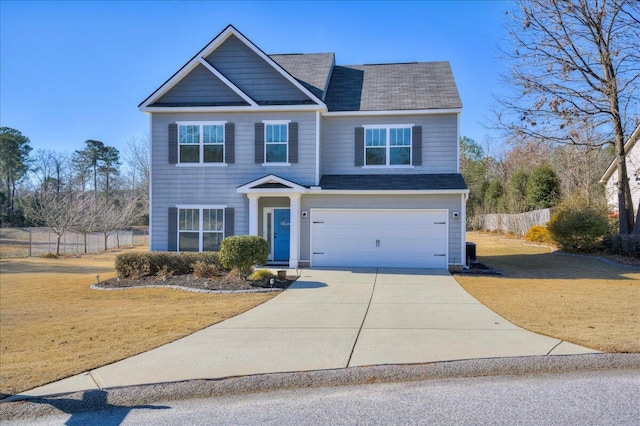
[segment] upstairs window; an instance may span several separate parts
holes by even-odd
[[[265,123],[265,163],[288,163],[288,144],[289,140],[288,133],[288,124],[273,124]]]
[[[412,141],[412,134],[411,127],[369,127],[365,128],[365,166],[398,166],[411,165]]]
[[[179,163],[224,163],[225,153],[225,127],[224,123],[196,123],[192,124],[182,123],[178,123],[178,127]]]

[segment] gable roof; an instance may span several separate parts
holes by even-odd
[[[335,66],[335,53],[267,55],[230,24],[170,78],[139,105],[142,111],[173,111],[180,108],[198,111],[255,109],[259,108],[321,110],[338,113],[371,112],[437,110],[460,110],[462,104],[449,63],[445,61],[433,62]],[[258,80],[251,74],[259,68],[267,81]],[[196,85],[181,84],[183,80],[198,81]],[[243,67],[242,61],[248,58],[252,63]]]
[[[638,125],[625,144],[624,149],[626,155],[629,155],[636,143],[640,138],[640,125]],[[611,176],[617,169],[617,162],[615,158],[609,166],[605,172],[600,180],[601,183],[606,183]]]
[[[281,54],[269,55],[271,58],[319,98],[325,100],[326,92],[329,83],[332,70],[335,64],[335,53],[317,53],[315,54]]]
[[[251,193],[272,193],[276,192],[291,193],[303,193],[308,191],[307,187],[298,184],[292,181],[273,174],[269,174],[237,187],[237,192],[246,194]]]
[[[273,60],[234,27],[229,25],[209,43],[202,49],[161,86],[138,105],[141,110],[154,110],[154,108],[162,108],[168,105],[153,105],[197,67],[201,65],[211,72],[212,79],[216,78],[221,81],[246,102],[248,106],[243,105],[236,108],[254,108],[262,106],[281,105],[311,104],[314,108],[325,108],[324,102]],[[215,67],[211,62],[211,58],[218,48],[224,45],[229,40],[236,41],[262,61],[272,70],[272,74],[279,75],[291,85],[293,89],[297,90],[308,99],[303,101],[283,102],[277,102],[271,103],[266,101],[260,102],[254,99]],[[212,101],[205,105],[176,105],[174,106],[201,107],[225,107],[225,105],[217,105]]]
[[[339,66],[334,67],[326,100],[329,111],[377,111],[439,109],[457,109],[463,107],[461,102],[449,62],[434,62]]]

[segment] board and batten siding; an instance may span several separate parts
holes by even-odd
[[[450,264],[459,264],[464,262],[462,258],[462,235],[465,218],[453,219],[453,212],[463,213],[461,194],[425,195],[321,195],[306,194],[301,199],[301,211],[311,212],[312,208],[375,209],[449,209],[449,240],[448,255]],[[311,223],[311,213],[305,218],[301,218],[300,259],[304,261],[310,260],[310,254],[311,237],[310,233]],[[391,222],[388,226],[394,226]]]
[[[438,114],[434,115],[378,116],[327,116],[322,118],[321,174],[394,174],[457,173],[458,149],[458,139],[457,114]],[[355,128],[367,125],[394,125],[396,124],[411,124],[422,127],[422,164],[411,167],[364,167],[355,165],[355,152],[354,148]]]
[[[302,185],[315,185],[315,112],[266,112],[261,114],[250,113],[153,113],[151,126],[152,136],[151,162],[152,174],[151,182],[152,194],[151,217],[152,223],[152,250],[166,250],[168,242],[167,230],[168,218],[168,208],[178,205],[224,205],[234,208],[235,216],[235,234],[248,234],[248,200],[246,196],[236,192],[237,187],[270,174],[274,174]],[[169,164],[169,155],[168,130],[169,124],[179,121],[224,121],[235,124],[235,163],[226,165],[182,165]],[[255,123],[263,120],[287,120],[298,123],[298,162],[287,166],[264,166],[255,163]]]
[[[257,102],[292,102],[309,101],[309,98],[264,60],[233,35],[226,39],[216,50],[206,57],[206,61],[214,67],[241,90]]]
[[[174,103],[178,104],[183,103],[192,104],[197,103],[226,104],[224,103],[236,104],[240,103],[245,105],[249,105],[240,97],[201,64],[199,64],[187,75],[156,102],[156,104],[161,104],[166,103],[170,104]]]

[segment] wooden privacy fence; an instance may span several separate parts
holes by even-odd
[[[478,228],[487,231],[494,231],[514,234],[520,236],[524,236],[531,226],[538,225],[543,226],[550,221],[552,214],[552,209],[543,209],[517,214],[486,214],[477,216],[478,224]]]

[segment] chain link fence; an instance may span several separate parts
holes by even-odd
[[[0,228],[0,258],[14,258],[39,256],[48,253],[56,253],[57,236],[51,229],[42,227],[32,227],[28,228]],[[77,255],[88,253],[97,253],[105,251],[105,235],[101,233],[92,233],[86,234],[86,251],[85,247],[85,235],[72,230],[65,232],[60,241],[60,254]],[[106,239],[106,246],[107,250],[148,244],[148,229],[132,229],[115,231],[109,234]]]

